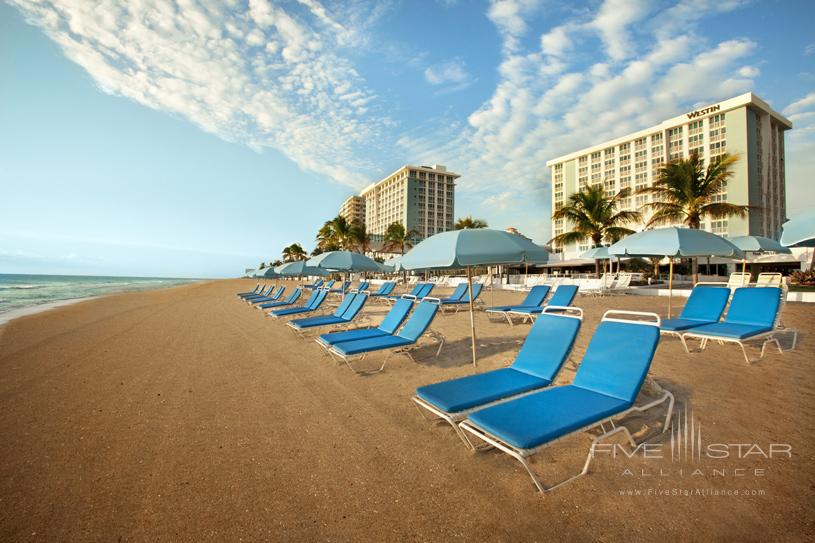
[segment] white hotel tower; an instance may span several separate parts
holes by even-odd
[[[668,160],[688,157],[695,152],[708,164],[711,159],[725,152],[738,155],[739,159],[733,168],[733,174],[721,196],[727,202],[751,206],[746,219],[734,218],[703,222],[703,229],[731,237],[750,234],[776,238],[786,213],[784,151],[784,132],[792,127],[792,123],[751,92],[664,121],[658,125],[548,161],[547,166],[551,168],[553,211],[563,206],[569,195],[589,185],[602,185],[610,196],[625,188],[631,189],[632,195],[624,203],[623,209],[637,210],[651,197],[644,195],[635,195],[637,189],[652,185],[658,176],[659,168]],[[564,259],[575,258],[590,247],[586,244],[561,247]],[[552,220],[553,237],[569,230],[570,225]],[[644,224],[630,224],[629,229],[642,230]]]

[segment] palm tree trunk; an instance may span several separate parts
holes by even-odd
[[[599,259],[595,259],[595,273],[597,278],[600,278],[600,268]]]

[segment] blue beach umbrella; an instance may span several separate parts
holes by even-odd
[[[618,256],[653,257],[669,257],[669,286],[668,317],[671,318],[672,304],[672,292],[673,258],[678,257],[701,257],[716,256],[734,258],[739,258],[743,256],[739,248],[729,241],[722,237],[703,230],[675,227],[666,227],[657,229],[647,230],[630,235],[609,247],[609,254]]]
[[[382,266],[372,259],[362,254],[349,251],[330,251],[313,257],[307,261],[307,265],[320,268],[325,270],[347,272],[382,271]]]
[[[596,247],[582,253],[579,257],[584,259],[601,260],[608,260],[612,258],[608,251],[608,247],[600,246],[601,247]]]
[[[275,269],[271,267],[262,270],[262,272],[261,277],[266,278],[274,278],[279,277],[279,273],[276,273]]]
[[[279,275],[291,277],[300,276],[322,276],[327,275],[327,271],[311,266],[307,265],[306,261],[295,261],[278,266],[275,270]]]
[[[387,272],[392,273],[400,272],[404,269],[401,263],[401,256],[397,256],[390,259],[386,261],[382,264],[383,269]]]
[[[815,212],[811,211],[801,214],[789,220],[782,225],[782,233],[780,243],[787,247],[815,247]]]
[[[344,272],[347,274],[351,272],[379,271],[383,271],[382,267],[379,263],[368,257],[362,254],[349,251],[330,251],[313,257],[307,261],[307,265],[331,271]],[[342,289],[342,297],[344,300],[345,294],[344,289]]]
[[[810,211],[801,214],[784,223],[782,226],[781,244],[787,247],[806,247],[810,248],[815,247],[815,212]],[[815,250],[813,250],[810,265],[810,271],[815,267]]]
[[[764,253],[791,254],[791,250],[775,240],[760,236],[747,235],[729,238],[729,241],[738,247],[744,254],[742,262],[742,272],[746,274],[746,253]]]
[[[474,312],[472,296],[472,266],[508,265],[519,264],[542,264],[548,262],[549,253],[542,247],[523,237],[505,231],[490,229],[463,229],[436,234],[424,240],[400,258],[402,267],[407,270],[448,269],[466,269],[468,282],[472,356],[473,365],[477,365],[476,350],[476,336],[474,322]]]

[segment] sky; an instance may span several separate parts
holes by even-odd
[[[752,91],[795,123],[786,140],[788,217],[815,204],[815,34],[811,33],[815,2],[718,0],[553,2],[544,0],[202,1],[100,0],[96,2],[0,0],[0,273],[106,274],[181,277],[228,277],[279,257],[283,247],[297,241],[310,251],[319,225],[336,215],[343,199],[406,164],[443,164],[461,175],[456,190],[456,216],[471,214],[498,228],[513,226],[540,243],[550,240],[551,192],[547,160],[649,126],[704,105]]]

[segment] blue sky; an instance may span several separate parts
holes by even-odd
[[[406,163],[442,163],[462,175],[457,190],[457,215],[474,214],[496,227],[514,226],[541,243],[551,237],[548,159],[652,124],[704,104],[752,90],[796,123],[787,137],[788,216],[815,203],[815,40],[810,27],[815,15],[813,2],[753,2],[736,0],[547,2],[542,0],[470,1],[198,1],[158,2],[114,0],[86,2],[11,0],[0,12],[0,272],[108,274],[213,277],[238,275],[244,267],[277,258],[285,245],[296,241],[311,249],[319,224],[334,216],[344,197]]]

